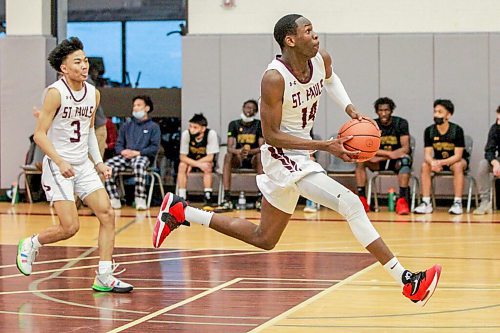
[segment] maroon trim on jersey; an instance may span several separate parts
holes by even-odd
[[[281,55],[277,55],[275,59],[282,63],[295,78],[302,84],[306,84],[310,82],[313,76],[313,65],[311,59],[308,60],[308,64],[310,71],[310,76],[307,80],[303,81],[298,78],[297,77],[293,72],[290,66],[281,59]]]
[[[277,148],[270,146],[269,145],[268,150],[271,154],[271,157],[280,161],[285,168],[291,172],[300,171],[296,163],[287,156],[285,156],[283,151],[282,148]]]
[[[55,112],[53,119],[55,119],[61,108],[61,106],[56,110],[56,114]]]
[[[61,79],[63,83],[64,83],[72,97],[75,102],[78,103],[82,101],[83,101],[86,96],[87,92],[87,86],[85,82],[83,82],[84,84],[84,92],[83,97],[79,100],[77,100],[73,94],[71,89],[64,79],[62,77]]]

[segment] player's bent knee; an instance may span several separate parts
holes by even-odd
[[[62,235],[63,239],[67,239],[70,238],[76,234],[79,230],[79,223],[74,223],[70,225],[62,227]]]
[[[353,193],[350,191],[342,195],[339,198],[339,213],[344,217],[348,219],[354,215],[365,212],[364,208],[358,196]]]

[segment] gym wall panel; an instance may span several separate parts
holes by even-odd
[[[423,160],[423,133],[426,127],[432,123],[433,83],[433,39],[431,35],[380,35],[380,96],[392,98],[396,104],[394,115],[403,117],[408,121],[411,135],[415,136],[416,146],[414,156],[414,173],[418,176],[420,172],[420,167]],[[371,116],[376,117],[373,106]]]
[[[474,150],[471,162],[472,169],[476,169],[478,161],[483,155],[483,150],[487,137],[487,133],[489,126],[489,84],[488,61],[488,34],[460,34],[446,35],[440,34],[435,36],[434,42],[435,54],[435,98],[444,98],[451,99],[455,106],[455,113],[450,120],[463,127],[465,134],[474,137]]]
[[[29,136],[34,132],[35,120],[32,114],[34,105],[40,108],[42,103],[42,94],[45,87],[55,81],[55,72],[49,66],[46,60],[48,54],[55,45],[55,39],[50,37],[38,36],[14,37],[8,36],[0,39],[0,128],[0,159],[1,163],[0,172],[0,188],[9,188],[19,172],[19,166],[24,164],[25,155],[29,147]]]
[[[490,125],[494,123],[496,118],[496,110],[500,104],[500,33],[491,33],[489,36],[489,123]]]
[[[372,115],[372,103],[379,95],[379,60],[378,35],[330,35],[326,36],[326,49],[332,57],[333,63],[333,70],[341,79],[344,86],[349,95],[350,99],[360,112],[368,115]],[[327,113],[327,131],[328,135],[336,133],[343,123],[350,119],[340,107],[331,99],[325,94],[321,102],[326,105]]]
[[[260,96],[260,84],[262,76],[268,64],[273,59],[272,49],[273,37],[266,35],[248,35],[240,36],[226,35],[221,37],[220,45],[221,49],[221,105],[219,118],[212,121],[219,121],[220,135],[222,143],[226,143],[227,139],[227,130],[229,122],[239,118],[242,111],[242,105],[245,100],[252,99],[258,100]],[[260,112],[256,117],[260,117]]]
[[[221,104],[221,93],[220,42],[220,36],[190,36],[182,38],[183,52],[183,78],[182,101],[182,128],[186,130],[189,119],[196,113],[202,112],[209,121],[209,126],[219,132],[220,130],[220,125],[219,121],[210,121],[212,119],[219,119]]]

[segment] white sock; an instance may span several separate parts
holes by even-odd
[[[184,211],[185,211],[185,218],[187,221],[200,224],[208,228],[212,217],[214,213],[202,210],[189,206],[187,206]]]
[[[178,191],[178,195],[184,199],[188,198],[187,197],[186,192],[186,188],[179,188]]]
[[[462,198],[460,197],[454,197],[454,202],[459,202],[461,205],[462,201]]]
[[[211,188],[204,188],[204,192],[213,192],[213,189]]]
[[[393,257],[393,258],[383,265],[384,269],[392,276],[394,280],[402,286],[403,286],[402,277],[405,270],[405,269],[400,263],[396,257]]]
[[[431,198],[429,197],[422,197],[422,201],[428,205],[432,204],[431,203]]]
[[[103,274],[109,271],[111,271],[112,263],[112,261],[99,261],[98,268],[98,274]]]
[[[33,247],[36,249],[38,249],[43,246],[42,245],[39,241],[39,235],[37,234],[32,237],[32,241]]]

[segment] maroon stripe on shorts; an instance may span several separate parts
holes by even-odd
[[[272,157],[280,161],[285,168],[291,172],[298,171],[300,170],[295,162],[289,158],[290,157],[284,155],[282,148],[277,148],[269,146],[268,149],[271,154]]]

